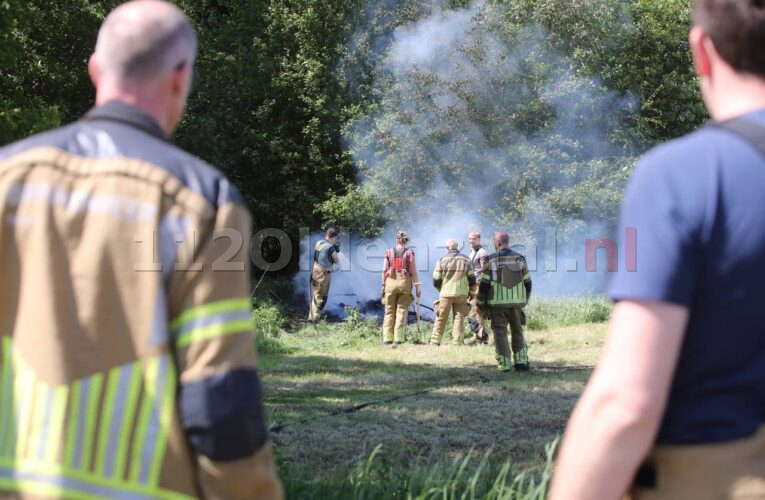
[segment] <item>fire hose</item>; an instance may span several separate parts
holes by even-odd
[[[435,313],[435,310],[432,308],[423,304],[420,304],[420,302],[418,298],[417,304],[418,308],[421,307],[431,311]],[[419,310],[418,312],[418,319],[419,317]]]

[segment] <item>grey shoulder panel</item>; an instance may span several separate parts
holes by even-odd
[[[165,170],[178,179],[191,190],[203,196],[215,208],[231,203],[245,206],[245,200],[238,190],[220,171],[198,158],[162,139],[125,124],[107,120],[89,120],[78,122],[47,132],[33,136],[0,149],[0,161],[36,147],[53,147],[74,154],[92,158],[112,158],[123,157],[132,158],[150,163]]]

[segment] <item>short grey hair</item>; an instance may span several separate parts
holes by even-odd
[[[499,231],[494,233],[494,240],[505,246],[509,246],[509,241],[510,237],[508,232]]]
[[[96,60],[99,70],[125,82],[132,83],[142,83],[154,81],[168,75],[183,64],[193,65],[197,49],[197,35],[191,23],[181,10],[168,2],[157,0],[137,0],[123,4],[112,11],[105,19],[99,31],[95,50]],[[149,9],[148,4],[156,4]],[[141,11],[142,6],[146,12]]]
[[[448,251],[454,250],[458,248],[458,242],[454,239],[448,239],[446,242],[446,247]]]

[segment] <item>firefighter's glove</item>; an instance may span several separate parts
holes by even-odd
[[[338,243],[336,243],[332,246],[334,246],[336,252],[339,253],[340,253],[340,244]]]
[[[419,300],[421,297],[421,289],[420,285],[415,285],[416,291],[416,296]]]

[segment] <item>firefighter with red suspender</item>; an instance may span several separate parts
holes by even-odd
[[[412,285],[416,285],[416,295],[418,299],[422,296],[415,261],[414,251],[406,246],[409,242],[407,231],[399,231],[396,236],[397,246],[386,250],[382,278],[382,300],[385,310],[383,329],[383,344],[388,345],[397,345],[404,341],[404,329],[407,323],[408,309],[413,300]]]

